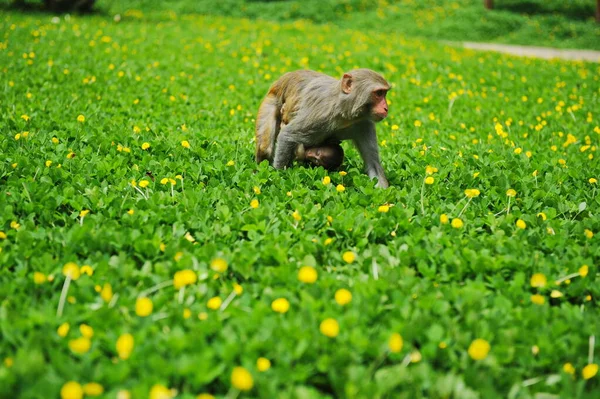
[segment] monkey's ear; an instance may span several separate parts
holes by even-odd
[[[342,90],[345,94],[349,94],[351,92],[352,88],[352,75],[346,73],[346,74],[343,75],[342,82],[341,87],[342,85]]]

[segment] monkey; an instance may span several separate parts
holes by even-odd
[[[296,160],[301,161],[312,166],[321,166],[327,170],[333,171],[339,169],[343,162],[344,158],[344,152],[339,142],[335,143],[324,143],[322,146],[305,148],[302,144],[299,144],[296,150]]]
[[[286,73],[273,83],[260,106],[256,120],[256,159],[257,163],[267,160],[277,169],[287,168],[295,158],[304,153],[304,160],[317,165],[319,163],[339,167],[343,159],[343,150],[339,153],[336,146],[341,150],[339,143],[344,140],[352,140],[364,161],[367,175],[371,178],[377,178],[377,187],[387,188],[389,184],[380,161],[375,125],[388,116],[387,93],[392,87],[380,74],[368,69],[355,69],[343,74],[341,80],[315,71],[301,70]]]

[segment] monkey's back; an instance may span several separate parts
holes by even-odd
[[[278,97],[283,105],[289,99],[293,101],[302,97],[300,94],[316,82],[321,82],[325,81],[329,83],[335,82],[336,79],[325,74],[310,70],[296,70],[283,75],[269,88],[269,93]]]

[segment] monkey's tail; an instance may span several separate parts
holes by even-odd
[[[281,120],[280,109],[276,95],[269,93],[262,103],[259,109],[256,121],[256,161],[259,163],[266,159],[272,164],[275,144],[279,132]]]

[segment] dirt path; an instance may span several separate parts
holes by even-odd
[[[600,51],[586,50],[572,50],[541,47],[495,44],[489,43],[462,42],[462,46],[469,49],[491,51],[506,53],[518,56],[551,59],[555,58],[569,60],[580,60],[592,62],[600,62]]]

